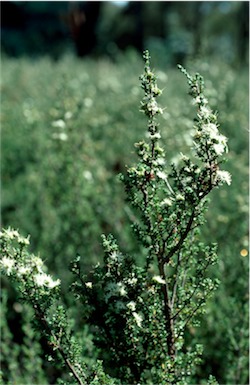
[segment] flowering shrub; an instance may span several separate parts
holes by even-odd
[[[21,236],[18,231],[9,228],[1,232],[1,244],[2,256],[0,265],[3,272],[18,284],[18,288],[22,299],[32,307],[35,315],[36,323],[36,327],[47,341],[52,354],[48,357],[49,361],[56,359],[66,367],[71,377],[80,384],[96,384],[102,383],[95,374],[95,370],[97,370],[99,376],[105,378],[104,384],[109,380],[102,371],[98,361],[96,367],[99,369],[93,369],[93,373],[86,375],[87,369],[81,357],[81,348],[77,342],[70,329],[70,323],[67,317],[65,309],[59,301],[60,287],[60,279],[54,280],[51,276],[46,273],[46,268],[41,258],[29,253],[26,248],[29,244],[29,239]],[[108,383],[112,384],[112,380]]]
[[[212,111],[204,94],[204,79],[198,74],[191,77],[183,67],[178,66],[188,81],[190,95],[197,110],[193,138],[193,147],[190,155],[182,155],[179,165],[167,163],[164,151],[160,143],[161,136],[157,117],[164,112],[157,102],[157,97],[163,92],[157,87],[156,77],[150,67],[150,58],[147,50],[144,54],[145,65],[144,72],[140,79],[144,95],[141,104],[141,110],[148,118],[147,139],[135,144],[138,160],[137,164],[128,168],[125,175],[121,175],[128,201],[134,210],[132,227],[145,252],[145,259],[140,265],[136,259],[122,253],[113,235],[103,236],[104,264],[96,266],[88,276],[84,275],[81,268],[81,257],[77,256],[71,264],[71,270],[77,279],[72,286],[77,299],[83,303],[83,319],[91,326],[100,361],[92,368],[88,368],[82,357],[81,347],[72,332],[66,310],[60,302],[60,280],[54,280],[47,272],[42,259],[27,252],[29,240],[10,228],[1,232],[2,257],[1,266],[3,273],[17,283],[22,298],[32,306],[38,327],[51,349],[50,360],[59,360],[67,369],[70,376],[66,383],[93,384],[135,384],[164,383],[181,385],[193,383],[197,365],[201,362],[202,346],[191,341],[190,335],[192,328],[199,326],[199,316],[205,312],[205,303],[219,283],[210,277],[210,267],[217,262],[216,245],[207,246],[199,240],[199,234],[208,202],[207,196],[215,188],[225,183],[231,184],[231,175],[221,168],[222,156],[227,150],[227,138],[220,133],[216,114]],[[216,384],[211,376],[207,383]]]

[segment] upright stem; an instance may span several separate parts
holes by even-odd
[[[162,289],[164,301],[165,324],[165,325],[167,336],[167,342],[168,352],[169,356],[173,359],[175,358],[175,354],[174,333],[174,325],[173,321],[171,303],[166,280],[167,278],[164,269],[164,263],[161,259],[159,255],[158,258],[158,266],[160,275],[164,280],[166,282],[163,286],[162,284]]]
[[[150,67],[150,57],[148,51],[145,51],[144,55],[145,65],[145,71],[142,77],[142,86],[145,93],[145,97],[142,102],[143,110],[148,118],[148,132],[151,136],[157,134],[160,136],[158,132],[158,125],[155,118],[158,113],[162,113],[162,110],[157,106],[156,97],[161,93],[156,84],[156,79],[152,73]],[[158,265],[160,276],[164,279],[165,283],[162,287],[163,298],[164,300],[165,326],[167,337],[168,354],[173,360],[175,356],[174,333],[174,328],[170,298],[167,285],[166,276],[164,269],[164,266],[167,261],[164,257],[166,241],[163,238],[163,243],[157,254]],[[150,167],[150,173],[154,171],[155,167],[155,162],[158,155],[156,153],[156,148],[157,138],[152,138],[150,143],[151,149],[151,155],[150,162],[146,165]],[[145,208],[149,207],[149,198],[152,204],[151,207],[153,210],[154,204],[152,196],[149,196],[147,188],[147,185],[142,188],[143,197]],[[153,236],[151,229],[154,228],[155,222],[153,224],[149,216],[147,225],[149,233]],[[154,238],[151,243],[156,246]],[[152,195],[156,194],[154,189],[154,191]]]

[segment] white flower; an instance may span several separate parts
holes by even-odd
[[[207,119],[210,115],[211,114],[211,110],[205,106],[201,106],[199,111],[199,115],[203,118]]]
[[[60,285],[60,279],[55,280],[55,282],[49,275],[46,283],[47,287],[51,289],[55,287]]]
[[[55,281],[48,275],[44,273],[39,273],[34,275],[34,281],[37,286],[45,286],[51,289],[59,285],[60,284],[60,280],[58,279]]]
[[[183,201],[185,200],[184,196],[182,194],[178,193],[176,196],[176,200]]]
[[[18,243],[22,244],[23,245],[29,245],[29,237],[25,238],[19,234],[20,233],[16,230],[13,230],[10,228],[7,229],[2,231],[4,232],[0,232],[1,237],[6,237],[12,240],[16,238]]]
[[[138,280],[138,279],[134,277],[127,280],[128,285],[129,284],[132,285],[132,286],[136,284]]]
[[[160,108],[159,108],[157,103],[154,99],[148,103],[147,106],[148,111],[152,112],[152,115],[154,115],[158,113],[162,114],[163,112],[164,111]]]
[[[192,104],[200,104],[201,102],[201,98],[202,97],[198,96],[192,100]]]
[[[110,254],[110,259],[116,261],[117,259],[117,251],[116,253],[115,251]]]
[[[32,259],[32,266],[34,266],[37,270],[38,272],[43,273],[43,262],[41,258],[36,256],[33,256]]]
[[[110,255],[110,259],[113,261],[121,262],[123,258],[122,254],[118,253],[115,251],[113,251]]]
[[[226,183],[229,185],[231,184],[231,179],[232,181],[231,174],[229,172],[222,170],[218,170],[216,176],[219,182]]]
[[[170,198],[166,198],[161,202],[161,206],[171,206],[172,204],[172,200]]]
[[[216,143],[212,146],[214,147],[214,151],[215,151],[217,155],[221,155],[226,151],[227,153],[227,138],[225,136],[221,135],[219,135],[217,139],[217,143]]]
[[[203,126],[203,130],[213,139],[218,139],[218,138],[220,135],[216,124],[212,123],[209,123]]]
[[[83,173],[84,178],[89,181],[91,181],[93,178],[92,174],[89,170],[85,170]]]
[[[162,94],[162,90],[160,90],[157,86],[153,86],[152,88],[152,92],[156,95],[161,95]]]
[[[156,139],[160,139],[161,137],[160,133],[156,133],[154,134],[150,134],[149,136],[151,140]]]
[[[141,327],[142,325],[143,318],[138,314],[138,313],[134,312],[132,313],[134,317],[138,327]]]
[[[133,313],[136,309],[136,303],[134,301],[130,301],[127,305],[127,306]]]
[[[85,107],[90,108],[93,104],[93,100],[90,98],[86,98],[85,97],[84,102]]]
[[[19,236],[18,239],[18,243],[20,243],[22,245],[29,245],[30,244],[29,239],[30,238],[25,238],[21,236]]]
[[[52,126],[58,128],[64,129],[66,126],[66,125],[64,121],[65,120],[60,119],[59,120],[52,122]]]
[[[121,296],[126,296],[127,292],[124,285],[120,282],[116,285],[118,286],[118,291]]]
[[[159,165],[164,165],[165,163],[165,159],[161,157],[160,157],[156,159],[155,163]]]
[[[10,275],[12,271],[15,264],[15,260],[4,256],[0,262],[0,265],[1,263],[3,269],[5,270],[7,275]]]
[[[155,276],[151,279],[154,281],[160,284],[166,284],[165,280],[160,276]]]
[[[8,229],[4,230],[5,234],[9,239],[13,239],[19,237],[19,235],[18,231],[10,229],[9,227]]]
[[[66,120],[72,118],[73,115],[71,111],[67,111],[64,116],[64,117]]]
[[[167,178],[167,176],[165,172],[159,170],[158,172],[157,170],[157,176],[161,179],[166,180]]]
[[[92,289],[93,285],[92,282],[86,282],[85,285],[86,287]]]
[[[227,138],[218,131],[218,128],[216,124],[212,123],[208,123],[203,126],[203,132],[209,136],[212,141],[216,141],[216,143],[213,143],[213,147],[215,152],[217,155],[222,155],[226,150],[227,152]]]
[[[213,145],[214,150],[217,155],[222,155],[224,153],[225,149],[225,145],[221,143],[217,143]]]
[[[39,273],[34,275],[34,281],[37,286],[46,286],[46,283],[48,278],[47,274],[43,273]]]
[[[69,136],[65,133],[55,133],[52,135],[53,139],[57,139],[63,141],[67,141],[68,137]]]
[[[22,276],[27,274],[31,272],[31,268],[29,267],[23,266],[21,266],[17,269],[18,275],[21,275]]]

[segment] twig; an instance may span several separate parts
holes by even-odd
[[[58,350],[63,359],[65,363],[68,367],[70,371],[73,375],[77,381],[79,385],[86,385],[86,383],[83,383],[76,371],[74,367],[71,363],[67,357],[66,353],[60,345],[61,344],[55,344],[56,349]],[[45,330],[48,334],[53,336],[53,332],[47,321],[46,317],[43,311],[39,305],[37,304],[33,304],[33,309],[34,307],[35,314],[39,322],[41,322]],[[48,345],[50,346],[49,342]]]
[[[181,334],[182,330],[184,330],[184,329],[188,323],[197,311],[202,305],[204,303],[204,299],[203,298],[193,310],[192,312],[189,316],[185,321],[185,323],[183,327],[182,328],[182,329],[174,339],[175,342],[179,337]],[[209,290],[208,295],[211,291],[212,292],[213,288]]]

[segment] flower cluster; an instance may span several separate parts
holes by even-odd
[[[29,254],[26,249],[29,244],[29,238],[26,238],[20,235],[18,231],[9,228],[7,229],[3,229],[0,234],[2,254],[1,253],[0,267],[3,273],[12,278],[20,284],[23,292],[28,293],[32,293],[36,295],[50,295],[50,290],[54,289],[60,286],[60,279],[53,280],[51,276],[45,272],[46,269],[41,258],[34,255]]]
[[[220,171],[219,166],[220,162],[219,157],[228,151],[227,138],[220,133],[217,115],[209,108],[208,101],[203,94],[204,88],[204,82],[202,76],[198,73],[192,76],[179,64],[179,68],[183,74],[184,73],[188,80],[189,88],[189,93],[193,99],[193,104],[197,106],[197,115],[195,127],[195,132],[193,138],[195,151],[198,157],[199,158],[208,165],[208,168],[212,182],[215,185],[224,183],[231,184],[231,175],[226,171]]]
[[[163,148],[159,144],[161,137],[157,120],[157,116],[163,113],[163,109],[157,104],[157,97],[161,95],[162,91],[158,87],[157,82],[157,78],[150,68],[150,56],[148,51],[144,51],[144,62],[145,60],[144,73],[140,76],[141,86],[144,92],[144,96],[141,102],[141,110],[146,116],[148,120],[148,126],[146,134],[147,142],[143,140],[135,144],[136,151],[140,161],[134,166],[128,168],[127,175],[121,175],[121,179],[124,183],[128,194],[128,199],[132,202],[138,201],[135,196],[140,191],[144,198],[143,206],[147,202],[150,194],[146,191],[146,186],[151,186],[153,192],[156,186],[156,181],[161,181],[161,183],[171,189],[168,183],[167,174],[165,171],[165,156]],[[134,190],[135,195],[131,195]]]
[[[14,240],[15,239],[21,245],[28,245],[30,244],[29,239],[29,237],[26,238],[20,235],[18,231],[10,228],[6,229],[3,229],[0,233],[0,237],[4,239]]]
[[[143,141],[135,145],[138,149],[138,154],[144,161],[144,162],[149,164],[153,162],[157,162],[159,160],[159,164],[160,163],[163,158],[163,150],[155,145],[156,143],[161,137],[158,127],[160,127],[156,120],[156,116],[163,113],[163,109],[158,105],[156,98],[162,94],[162,91],[158,88],[157,83],[157,79],[155,75],[152,71],[150,67],[150,56],[148,51],[146,50],[143,57],[145,62],[144,73],[140,77],[141,82],[141,86],[144,91],[144,96],[141,102],[141,111],[147,116],[148,120],[148,130],[147,135],[152,143],[154,143],[156,148],[154,150],[151,157],[148,157],[149,153],[149,146]],[[145,158],[146,154],[148,156]]]
[[[147,116],[151,119],[158,114],[162,114],[163,112],[162,108],[159,107],[155,97],[161,95],[162,91],[158,87],[156,82],[156,78],[155,74],[151,70],[149,65],[150,61],[149,51],[145,51],[143,56],[145,61],[145,69],[144,74],[140,77],[141,81],[141,85],[145,93],[145,95],[141,102],[141,109],[145,114]],[[151,127],[153,132],[155,127]]]

